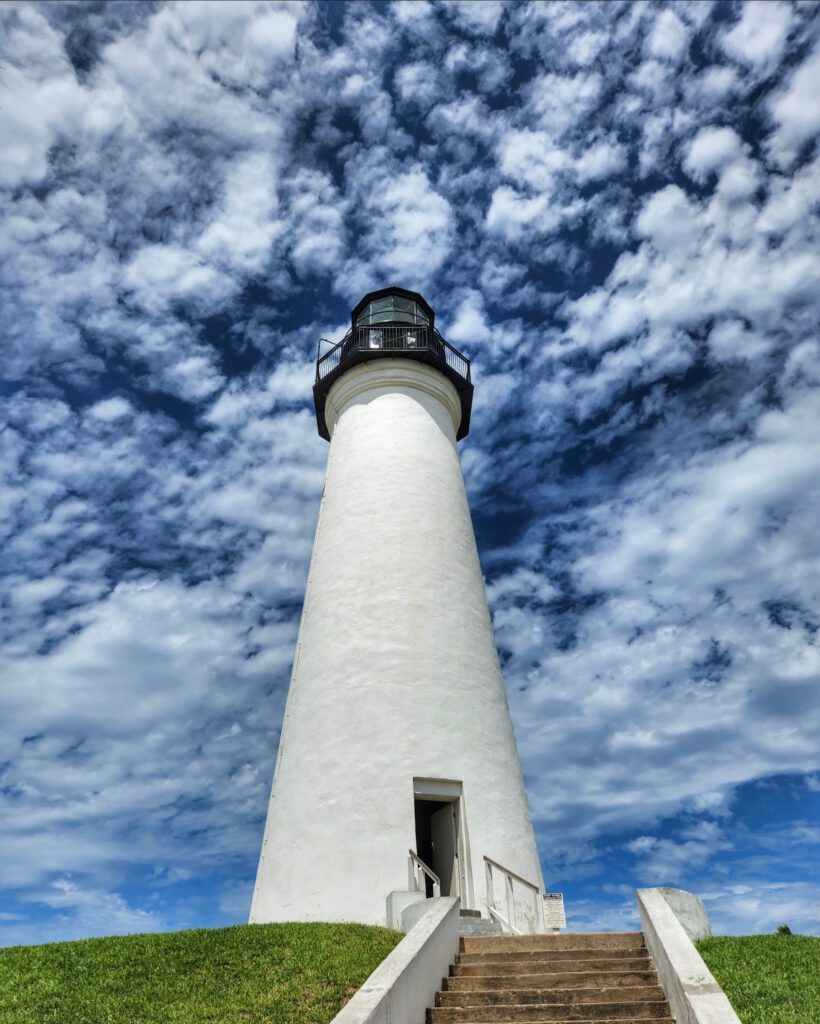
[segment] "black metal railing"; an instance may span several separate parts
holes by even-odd
[[[356,356],[358,362],[366,353],[375,356],[385,353],[393,355],[407,354],[417,358],[426,356],[430,362],[441,364],[470,384],[470,361],[442,337],[436,329],[425,325],[372,325],[350,329],[344,338],[327,352],[317,357],[316,378],[317,384],[338,370],[350,359]]]
[[[447,377],[458,392],[461,408],[461,418],[456,431],[457,441],[466,436],[469,430],[473,391],[469,359],[447,342],[434,327],[429,325],[391,324],[357,326],[348,331],[344,338],[323,355],[317,353],[316,380],[313,389],[319,435],[329,440],[330,434],[325,416],[326,399],[334,383],[347,369],[375,358],[400,356],[423,362],[435,367]]]

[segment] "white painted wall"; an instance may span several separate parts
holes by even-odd
[[[442,898],[424,901],[426,910],[409,930],[406,936],[368,978],[330,1024],[425,1024],[427,1008],[433,1005],[435,997],[457,956],[459,948],[459,902],[455,899]]]
[[[644,939],[658,974],[658,978],[677,1024],[742,1024],[725,994],[706,965],[662,889],[637,889],[636,894]],[[677,906],[686,906],[683,897],[692,895],[680,890],[672,890],[678,894]],[[691,923],[691,902],[685,913]]]
[[[712,934],[707,911],[702,901],[695,895],[690,892],[670,887],[659,887],[658,890],[672,910],[679,923],[686,933],[690,940],[694,942],[703,939],[710,938]]]
[[[468,884],[462,905],[481,908],[485,900],[484,854],[544,888],[454,437],[461,407],[455,389],[439,371],[410,360],[380,359],[352,368],[332,386],[325,412],[332,437],[326,477],[250,921],[345,920],[384,924],[386,894],[407,887],[407,850],[415,847],[413,777],[461,780]]]

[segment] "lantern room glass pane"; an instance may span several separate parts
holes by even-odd
[[[424,325],[429,324],[429,320],[417,302],[409,298],[397,295],[389,295],[370,301],[356,320],[357,326],[365,326],[383,323],[402,323]]]

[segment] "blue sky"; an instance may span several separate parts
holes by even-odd
[[[462,459],[545,875],[576,929],[635,927],[633,887],[669,883],[701,894],[719,932],[771,931],[784,920],[796,931],[820,933],[820,627],[818,249],[820,44],[814,3],[511,4],[414,1],[390,3],[4,4],[0,10],[2,401],[0,752],[0,944],[233,923],[247,918],[327,449],[315,429],[310,393],[317,338],[340,338],[351,307],[365,291],[393,282],[424,293],[444,335],[473,359],[476,404]]]

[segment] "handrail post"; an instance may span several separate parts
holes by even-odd
[[[426,881],[425,876],[431,879],[434,898],[441,895],[441,882],[439,876],[422,861],[412,849],[409,851],[408,866],[408,881],[411,891],[420,891],[426,894]]]

